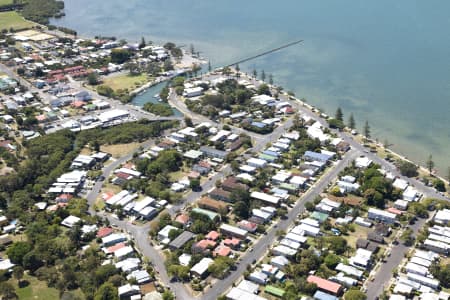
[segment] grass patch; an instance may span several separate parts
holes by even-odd
[[[0,0],[0,7],[2,6],[9,5],[13,4],[13,0]]]
[[[0,30],[14,28],[12,29],[17,30],[29,28],[33,27],[34,23],[32,23],[26,20],[20,15],[16,12],[15,11],[11,11],[9,12],[1,12],[0,15]],[[0,0],[0,4],[1,2],[6,0]]]
[[[353,248],[356,249],[356,243],[357,239],[361,238],[363,239],[367,239],[367,234],[372,231],[372,229],[355,224],[355,232],[349,232],[349,235],[342,235],[343,238],[347,240],[348,245]]]
[[[108,77],[103,80],[103,84],[109,87],[115,91],[116,92],[119,90],[127,90],[130,92],[134,89],[144,84],[149,81],[149,78],[144,74],[133,76],[128,74],[125,74],[121,75]]]
[[[40,281],[38,279],[27,274],[25,274],[22,280],[23,282],[27,281],[29,284],[23,288],[19,288],[17,280],[11,278],[10,282],[15,288],[19,299],[26,300],[36,300],[43,299],[41,300],[54,299],[59,299],[59,292],[57,289],[48,287],[46,282]]]
[[[183,178],[185,176],[186,176],[185,172],[184,172],[182,170],[175,172],[171,172],[169,175],[169,177],[170,181],[174,182],[179,180]]]
[[[114,158],[118,158],[127,154],[133,150],[138,148],[140,145],[140,143],[135,142],[133,143],[124,144],[108,145],[102,145],[99,150],[103,152],[110,153]]]

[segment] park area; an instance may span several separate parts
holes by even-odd
[[[122,74],[118,75],[114,74],[114,75],[107,77],[103,79],[103,84],[111,88],[116,92],[119,90],[127,90],[130,92],[135,89],[143,85],[149,81],[148,75],[142,74],[133,76],[128,74]]]
[[[14,11],[9,11],[11,12],[1,12],[0,15],[0,30],[10,30],[8,29],[12,28],[15,30],[19,30],[23,29],[30,28],[35,24],[24,19],[21,15]],[[0,6],[2,5],[1,4],[6,0],[0,0]]]

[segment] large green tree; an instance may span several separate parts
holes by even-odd
[[[104,283],[104,284],[100,286],[98,290],[96,291],[94,296],[94,300],[119,300],[117,288],[115,287],[110,283]]]

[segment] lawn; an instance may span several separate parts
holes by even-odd
[[[13,0],[0,0],[0,7],[3,6],[13,4]]]
[[[135,76],[132,76],[128,74],[124,74],[120,75],[108,77],[103,80],[103,84],[110,87],[115,91],[128,89],[129,92],[140,86],[141,86],[149,81],[149,78],[144,74],[139,75]]]
[[[103,152],[110,153],[114,158],[118,158],[127,154],[133,150],[138,148],[140,145],[140,143],[135,142],[133,143],[124,144],[108,145],[102,145],[99,149]]]
[[[16,12],[14,11],[10,11],[12,12],[1,12],[0,15],[0,30],[13,28],[16,30],[30,28],[35,24],[26,20],[20,15]],[[0,4],[1,2],[6,0],[0,0]]]
[[[56,288],[48,288],[46,282],[40,281],[37,278],[24,274],[22,281],[28,281],[29,284],[25,287],[21,288],[18,287],[17,280],[11,278],[10,282],[16,289],[17,294],[19,299],[24,300],[36,300],[43,299],[41,300],[54,299],[59,299],[59,292]]]

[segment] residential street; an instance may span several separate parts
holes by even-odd
[[[356,142],[349,134],[335,131],[339,136],[350,144],[352,149],[311,187],[304,195],[300,197],[295,206],[289,212],[286,219],[280,221],[269,229],[267,233],[253,244],[253,251],[245,253],[237,265],[237,269],[205,291],[200,298],[210,300],[216,299],[230,288],[234,282],[238,280],[249,265],[263,257],[276,238],[276,231],[281,230],[286,230],[304,209],[304,204],[312,200],[326,188],[328,184],[335,180],[338,174],[356,158],[361,155],[367,156],[385,169],[406,180],[427,197],[446,198],[432,189],[415,180],[401,176],[392,164],[367,151],[365,147]],[[135,241],[137,247],[145,257],[149,258],[158,274],[159,279],[174,292],[178,299],[196,299],[182,283],[171,282],[164,265],[164,259],[161,255],[150,243],[148,236],[149,225],[140,226],[134,225],[126,221],[121,221],[108,216],[111,223],[116,225],[129,233]],[[400,243],[392,248],[391,254],[386,263],[382,264],[373,281],[368,284],[367,296],[369,300],[373,299],[380,294],[391,277],[393,269],[398,266],[408,249]],[[168,211],[172,217],[187,206],[192,204],[202,195],[214,187],[216,182],[231,173],[230,165],[226,165],[203,184],[201,192],[191,192],[186,195],[181,203],[171,206]],[[289,118],[280,126],[276,128],[272,134],[264,135],[248,132],[240,128],[232,127],[232,131],[236,133],[244,132],[252,137],[254,145],[252,151],[257,152],[263,149],[267,143],[275,142],[294,122]],[[218,126],[220,125],[203,116],[194,114],[188,110],[184,103],[178,100],[173,91],[169,97],[170,103],[183,113],[192,118],[194,122],[208,122]],[[135,150],[118,159],[103,169],[103,176],[108,177],[114,169],[131,158]],[[93,213],[92,206],[100,191],[103,182],[97,182],[87,197]],[[327,126],[326,121],[307,109],[295,102],[296,107],[300,113],[310,116]],[[423,226],[425,220],[419,220],[411,227],[415,233]],[[144,144],[144,149],[151,147],[154,143],[150,140]],[[281,100],[287,100],[287,96],[283,96]]]

